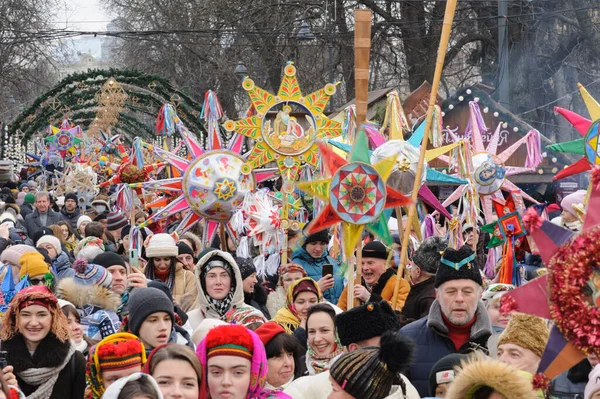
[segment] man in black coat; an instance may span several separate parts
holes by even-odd
[[[73,230],[76,231],[77,229],[77,222],[81,214],[80,210],[78,206],[78,196],[74,193],[69,193],[65,195],[65,202],[63,208],[61,209],[61,213],[66,221],[70,223]]]

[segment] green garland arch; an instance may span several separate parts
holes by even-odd
[[[83,73],[77,73],[67,76],[53,88],[40,96],[9,125],[9,134],[14,134],[20,131],[23,135],[22,143],[26,144],[33,135],[46,129],[49,124],[58,126],[66,114],[85,131],[94,120],[98,106],[95,96],[109,78],[114,77],[129,96],[119,116],[119,120],[112,130],[113,134],[122,134],[128,142],[138,136],[148,139],[154,137],[154,122],[161,106],[170,102],[175,104],[178,114],[188,129],[198,136],[206,138],[207,134],[201,120],[202,104],[176,88],[166,79],[160,76],[147,74],[134,70],[121,70],[112,68],[107,70],[89,70]]]

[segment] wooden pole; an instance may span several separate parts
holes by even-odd
[[[356,281],[358,281],[358,285],[362,283],[362,251],[363,243],[362,238],[357,247],[356,256],[355,258],[356,262],[355,268],[356,272]],[[360,300],[356,299],[354,301],[354,306],[359,306],[361,305]]]
[[[228,252],[228,245],[226,236],[225,231],[225,224],[223,223],[219,223],[219,227],[221,246],[221,250],[225,252]]]
[[[287,235],[289,226],[288,209],[288,193],[284,190],[282,190],[282,224],[285,226],[284,231],[285,233],[283,239],[281,258],[281,265],[285,265],[288,261],[287,257],[288,245],[288,239]]]
[[[457,0],[447,0],[440,42],[437,55],[436,64],[430,97],[425,122],[425,130],[420,149],[420,154],[412,194],[412,202],[408,210],[408,222],[406,225],[402,239],[401,255],[396,280],[392,304],[393,309],[396,311],[399,288],[406,264],[408,247],[412,228],[412,220],[416,212],[416,204],[421,178],[423,171],[423,165],[427,149],[429,133],[431,129],[434,109],[436,102],[438,89],[440,82],[446,54],[449,38],[456,8]]]

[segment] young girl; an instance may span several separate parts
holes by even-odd
[[[151,376],[156,380],[161,391],[164,397],[169,398],[194,399],[198,399],[200,391],[202,376],[200,361],[192,349],[186,346],[177,344],[167,344],[155,348],[150,355],[147,362],[144,367],[143,371]]]
[[[82,399],[85,387],[85,358],[70,343],[67,319],[61,311],[57,299],[46,286],[33,286],[20,291],[13,299],[2,320],[0,331],[0,338],[3,342],[3,350],[7,351],[7,363],[12,365],[20,388],[29,397],[43,399]]]
[[[259,338],[255,333],[239,325],[227,325],[213,328],[199,346],[196,352],[205,371],[205,376],[202,382],[203,386],[208,392],[208,399],[246,399],[291,398],[283,392],[275,392],[264,388],[265,379],[267,374],[267,361],[264,347]]]

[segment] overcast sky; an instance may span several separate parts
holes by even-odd
[[[95,31],[101,31],[106,30],[106,26],[110,20],[109,17],[102,7],[103,0],[63,0],[64,4],[64,9],[57,12],[58,16],[56,23],[60,27],[65,28],[65,27],[78,30]]]

